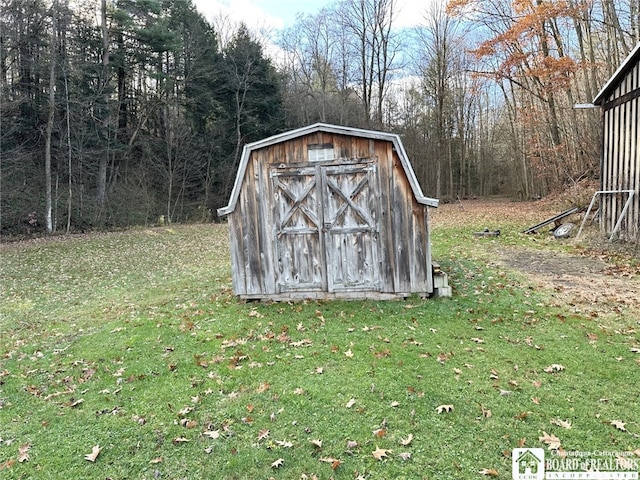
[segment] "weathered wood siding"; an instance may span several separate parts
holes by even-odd
[[[253,150],[249,158],[237,204],[229,219],[234,275],[233,284],[235,293],[246,298],[267,298],[280,299],[297,298],[364,297],[383,298],[416,294],[428,295],[433,292],[427,206],[417,203],[393,142],[326,132],[316,132]],[[335,159],[315,162],[308,161],[308,145],[329,145],[333,145]]]
[[[640,63],[636,60],[629,67],[626,72],[601,101],[603,112],[603,152],[601,170],[601,190],[635,190],[634,199],[621,225],[620,236],[627,240],[638,240],[640,225],[640,149],[638,144],[640,136]],[[626,194],[610,194],[602,196],[600,223],[602,231],[607,234],[611,233],[628,197]]]

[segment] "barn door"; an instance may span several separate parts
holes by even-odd
[[[335,165],[321,167],[324,248],[326,252],[328,291],[333,292],[343,290],[380,290],[378,260],[378,210],[379,192],[374,163],[367,164]]]
[[[271,168],[271,174],[275,205],[276,267],[276,287],[279,292],[290,290],[321,290],[325,283],[324,277],[325,261],[322,249],[320,204],[317,171],[315,166],[296,168]]]
[[[319,165],[299,167],[272,167],[271,174],[275,202],[276,268],[276,285],[279,292],[294,290],[325,290],[329,292],[352,290],[379,290],[378,245],[378,191],[375,165],[371,162],[345,165]]]

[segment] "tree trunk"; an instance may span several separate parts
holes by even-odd
[[[109,43],[106,0],[101,0],[101,26],[103,49],[102,54],[103,82],[104,96],[103,94],[104,109],[102,123],[103,132],[107,142],[107,147],[100,157],[99,161],[97,179],[97,194],[96,192],[98,210],[97,215],[99,217],[103,210],[106,202],[107,178],[107,168],[110,154],[109,143],[109,95],[108,91],[109,77]]]
[[[54,229],[52,214],[52,198],[51,145],[55,114],[55,72],[57,41],[57,0],[55,0],[52,9],[52,28],[50,42],[49,94],[48,99],[48,115],[45,134],[45,217],[47,233],[52,233]]]

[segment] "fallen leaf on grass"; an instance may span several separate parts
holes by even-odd
[[[403,452],[398,455],[402,460],[406,461],[410,459],[411,457],[411,453],[409,452]]]
[[[153,459],[149,462],[152,464],[156,464],[164,462],[162,457],[158,457]]]
[[[407,438],[405,439],[400,438],[400,443],[401,445],[406,446],[410,445],[414,437],[413,438],[413,434],[409,434]]]
[[[187,406],[182,409],[178,411],[178,415],[181,416],[185,416],[192,412],[194,408],[189,406]]]
[[[559,372],[565,370],[565,368],[563,365],[557,364],[552,364],[544,369],[544,372],[549,373]]]
[[[373,430],[373,432],[372,432],[375,437],[381,438],[386,435],[387,432],[385,428],[380,428]]]
[[[611,420],[609,423],[615,427],[617,429],[621,431],[627,431],[625,425],[626,427],[626,422],[624,422],[620,420]]]
[[[437,413],[440,414],[444,412],[451,412],[454,408],[454,406],[452,405],[441,405],[436,408]]]
[[[376,450],[372,452],[373,457],[377,459],[377,460],[381,460],[385,457],[388,457],[388,453],[392,451],[387,449],[382,449],[377,446],[376,445]]]
[[[490,469],[484,468],[478,472],[479,474],[487,476],[499,476],[499,472],[497,470],[493,469]]]
[[[9,459],[3,463],[0,464],[0,470],[12,468],[15,463],[15,460],[13,459]]]
[[[557,450],[560,448],[561,442],[559,438],[552,434],[548,434],[547,432],[543,431],[543,436],[538,438],[540,439],[539,440],[547,445],[549,450]]]
[[[340,466],[341,462],[339,459],[337,459],[329,457],[324,457],[326,458],[320,458],[319,461],[331,464],[332,471],[333,470],[335,470]]]
[[[322,447],[322,440],[316,439],[312,440],[311,439],[309,443],[319,449],[323,448]]]
[[[358,445],[357,441],[349,440],[347,443],[347,449],[350,450],[351,450],[358,447]]]
[[[271,432],[267,429],[262,429],[264,430],[260,430],[258,434],[258,438],[257,438],[259,442],[269,437],[270,433]]]
[[[492,412],[491,410],[486,408],[482,405],[480,405],[481,407],[482,414],[483,418],[491,418],[492,416]]]
[[[95,462],[97,458],[101,451],[101,449],[98,444],[92,448],[92,452],[89,454],[85,455],[84,459],[91,462]]]
[[[20,446],[18,450],[18,462],[20,463],[25,462],[29,460],[29,456],[28,452],[30,448],[30,444],[25,444],[21,446]]]
[[[178,445],[182,443],[186,443],[190,441],[190,440],[184,437],[177,437],[172,440],[173,445]]]
[[[273,468],[278,468],[284,465],[284,459],[282,458],[280,458],[276,460],[271,464],[272,469]]]
[[[351,398],[347,403],[345,406],[349,409],[353,407],[353,406],[356,402],[357,401],[353,398]]]
[[[352,358],[354,355],[353,353],[350,349],[345,352],[344,351],[344,355],[348,357],[348,358]]]
[[[190,420],[186,418],[184,418],[180,420],[180,425],[188,429],[190,429],[194,428],[198,426],[198,422],[193,420]]]
[[[570,421],[567,421],[559,419],[552,419],[551,422],[553,424],[561,427],[567,429],[571,429],[572,426]]]
[[[269,383],[263,383],[256,389],[256,393],[261,394],[259,393],[263,393],[269,389],[270,387]]]

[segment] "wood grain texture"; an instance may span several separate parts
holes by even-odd
[[[407,176],[406,161],[400,158],[396,143],[378,135],[353,135],[328,129],[300,135],[285,135],[282,141],[266,142],[264,147],[250,150],[239,181],[235,204],[223,212],[229,217],[234,292],[242,298],[280,300],[342,298],[368,298],[381,299],[402,298],[415,294],[429,297],[433,293],[428,208],[423,198],[416,198],[416,189]],[[334,158],[311,162],[306,154],[310,148],[332,148]]]

